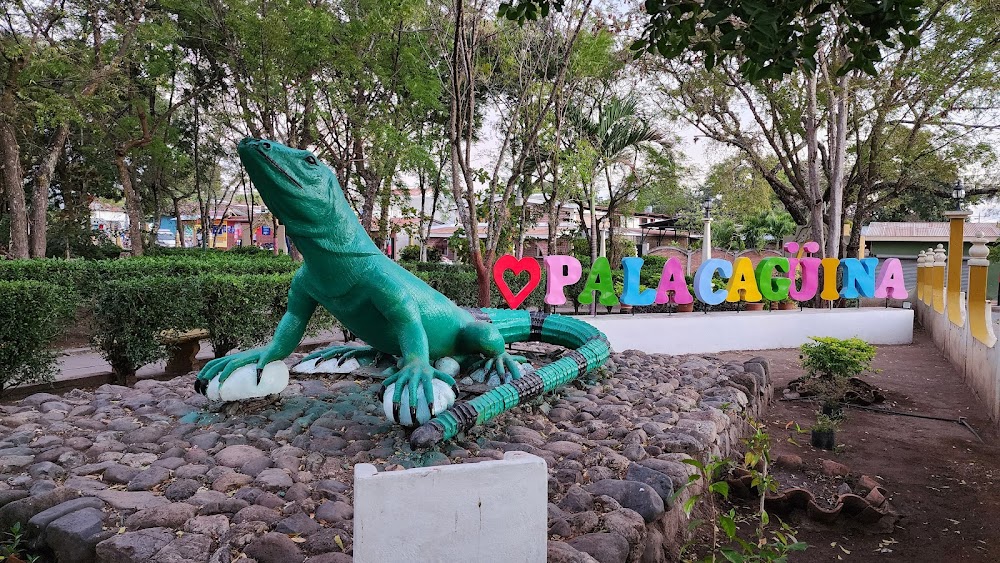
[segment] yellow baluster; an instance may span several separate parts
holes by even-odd
[[[956,326],[960,327],[964,326],[964,319],[961,312],[961,277],[964,249],[964,231],[965,219],[971,215],[972,211],[962,210],[945,212],[944,215],[949,218],[950,230],[947,265],[946,299],[949,321]]]
[[[942,244],[938,244],[935,250],[934,262],[932,269],[932,306],[937,313],[943,314],[945,310],[945,269],[947,258],[945,251]]]
[[[986,298],[987,290],[987,272],[990,264],[987,258],[989,251],[986,245],[986,240],[980,231],[977,236],[972,247],[969,252],[970,257],[969,264],[968,313],[970,325],[970,330],[974,338],[991,348],[996,344],[997,340],[992,327],[992,315],[990,303]]]

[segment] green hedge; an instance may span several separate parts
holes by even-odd
[[[56,285],[33,281],[0,281],[0,339],[0,396],[5,388],[24,384],[51,381],[55,372],[56,355],[48,348],[72,319],[76,303],[75,295]]]
[[[119,382],[125,382],[143,365],[165,358],[167,354],[166,347],[156,338],[163,330],[185,331],[201,327],[199,285],[188,278],[145,277],[139,279],[110,281],[102,284],[94,299],[92,318],[94,331],[93,342],[111,366]]]
[[[211,274],[198,277],[200,305],[199,315],[202,319],[202,327],[209,331],[215,357],[222,357],[235,348],[248,349],[268,342],[287,307],[287,294],[292,278],[290,274],[236,276]]]

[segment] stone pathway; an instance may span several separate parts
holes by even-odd
[[[167,381],[145,380],[130,388],[105,384],[93,391],[74,390],[60,395],[40,393],[0,407],[0,529],[6,530],[15,522],[26,522],[36,548],[66,562],[113,561],[119,563],[226,562],[337,563],[351,561],[353,518],[352,468],[357,462],[373,463],[381,470],[500,459],[505,451],[522,450],[543,457],[549,466],[549,561],[663,561],[679,547],[682,514],[672,493],[687,482],[689,466],[680,462],[690,455],[725,454],[741,433],[743,412],[758,413],[769,390],[767,360],[727,363],[715,358],[654,356],[629,351],[613,356],[606,371],[520,408],[435,450],[411,451],[404,431],[388,422],[374,393],[379,384],[366,379],[297,379],[277,397],[241,404],[213,405],[193,391],[194,374]],[[553,351],[544,345],[523,345],[521,349],[540,357]]]

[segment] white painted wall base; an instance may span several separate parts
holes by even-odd
[[[451,561],[458,562],[491,561],[543,563],[547,554],[547,469],[544,459],[522,452],[507,452],[502,460],[378,473],[372,464],[355,465],[354,561],[358,563],[409,563]]]
[[[622,315],[604,315],[596,317],[579,317],[605,332],[614,351],[633,349],[649,353],[681,354],[708,353],[727,351],[795,348],[809,341],[811,336],[825,336],[841,338],[857,337],[873,344],[908,344],[913,341],[913,309],[871,308],[855,309],[807,309],[792,311],[759,311],[700,313]]]

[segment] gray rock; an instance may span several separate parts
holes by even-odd
[[[155,443],[168,433],[170,429],[167,425],[154,425],[140,428],[127,432],[122,436],[121,441],[126,444],[145,443]]]
[[[177,502],[141,510],[128,517],[125,522],[125,526],[132,530],[137,530],[149,528],[179,528],[188,520],[195,516],[197,509],[194,505],[181,502]]]
[[[172,483],[163,491],[166,498],[172,501],[180,501],[188,499],[198,491],[201,485],[198,482],[191,479],[181,479]]]
[[[670,477],[660,472],[645,466],[634,463],[630,465],[626,475],[627,480],[640,482],[651,486],[660,497],[663,502],[665,507],[669,510],[671,506],[671,500],[674,491],[674,487]]]
[[[304,563],[353,563],[353,558],[346,553],[332,552],[310,557]]]
[[[353,507],[348,503],[341,501],[326,501],[316,509],[315,516],[317,520],[329,522],[334,522],[353,519]]]
[[[302,563],[305,557],[298,545],[286,535],[272,532],[264,535],[253,541],[244,551],[249,556],[255,559],[260,563]]]
[[[111,490],[93,491],[91,494],[103,500],[113,507],[119,510],[141,510],[167,504],[170,502],[163,497],[151,492],[134,492]]]
[[[229,518],[223,514],[205,516],[197,516],[184,523],[184,531],[203,535],[217,539],[223,536],[230,528]]]
[[[168,480],[170,476],[170,470],[164,467],[153,466],[135,475],[128,483],[127,490],[132,491],[147,491]]]
[[[678,461],[663,459],[645,459],[638,464],[660,472],[669,477],[673,485],[673,490],[679,490],[687,484],[689,477],[695,470],[693,467]]]
[[[240,472],[254,477],[258,476],[263,471],[273,466],[273,462],[270,458],[264,457],[256,457],[250,459],[240,467]]]
[[[249,506],[249,503],[243,500],[232,498],[225,498],[205,503],[198,509],[198,515],[228,514],[234,514]]]
[[[34,516],[57,505],[78,497],[78,493],[68,488],[57,488],[57,489],[11,502],[0,508],[0,530],[7,531],[16,523],[28,522]]]
[[[22,405],[38,407],[47,402],[54,401],[59,401],[63,398],[49,393],[35,393],[21,400]]]
[[[210,559],[213,540],[209,536],[193,533],[178,536],[156,553],[152,563],[188,563],[206,561]]]
[[[104,481],[113,484],[128,484],[140,471],[139,469],[118,464],[114,464],[106,468],[103,474]]]
[[[188,464],[177,468],[174,472],[175,477],[179,478],[193,478],[203,476],[209,471],[209,467],[207,465],[197,464]]]
[[[547,563],[594,563],[596,560],[588,554],[583,552],[579,551],[570,545],[561,541],[555,541],[549,540],[547,550]]]
[[[96,553],[96,546],[105,536],[103,529],[104,512],[96,507],[86,507],[60,517],[49,524],[45,531],[45,541],[55,554],[58,561],[63,562],[86,563],[95,561]]]
[[[99,499],[91,497],[84,497],[70,500],[54,506],[35,515],[27,522],[27,531],[32,535],[41,535],[44,530],[50,523],[59,518],[73,512],[87,508],[103,509],[105,503]]]
[[[320,525],[306,514],[302,512],[300,512],[278,522],[275,526],[274,531],[279,533],[301,535],[307,535],[321,529]]]
[[[592,533],[576,537],[567,542],[572,548],[588,554],[600,563],[626,563],[629,552],[629,545],[627,540],[620,535],[609,533]]]
[[[633,481],[625,481],[613,479],[605,479],[584,487],[591,493],[597,495],[606,495],[616,500],[623,507],[631,509],[640,514],[647,523],[652,522],[665,512],[663,500],[652,487],[644,483]]]
[[[274,491],[284,490],[293,485],[293,481],[289,475],[282,469],[273,468],[267,469],[259,473],[256,478],[255,484],[265,490]]]
[[[242,466],[253,458],[268,457],[262,451],[254,447],[246,445],[232,445],[224,448],[214,455],[216,463],[225,467],[238,468]]]
[[[22,499],[28,496],[29,492],[26,490],[17,490],[14,489],[10,490],[0,491],[0,508],[11,502]]]
[[[60,466],[49,461],[44,461],[30,466],[28,470],[29,474],[36,479],[60,479],[66,476],[66,470]]]
[[[593,508],[593,495],[578,485],[574,484],[569,487],[563,500],[559,503],[559,507],[565,511],[574,513],[588,511]]]
[[[165,457],[153,462],[152,466],[163,467],[170,470],[175,470],[182,466],[186,465],[186,461],[180,457]]]
[[[96,546],[97,560],[118,563],[148,563],[153,557],[161,549],[176,538],[174,531],[166,528],[151,528],[142,530],[118,534],[101,542]]]
[[[232,520],[233,524],[240,524],[244,522],[260,521],[272,525],[281,519],[281,515],[274,509],[258,505],[251,505],[241,510],[235,514]]]

